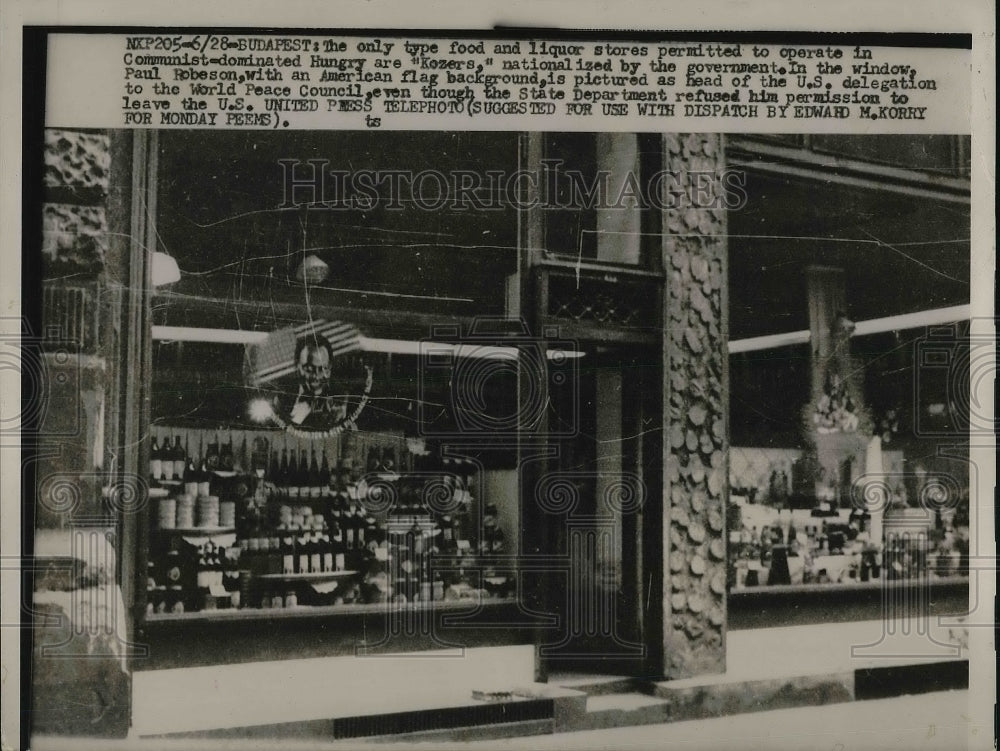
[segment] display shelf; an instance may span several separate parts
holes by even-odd
[[[346,570],[342,571],[305,573],[279,574],[260,574],[255,577],[258,581],[267,582],[277,581],[298,582],[317,582],[330,581],[342,578],[348,578],[356,575],[360,572],[352,570]]]
[[[247,608],[148,614],[144,617],[147,623],[161,623],[179,621],[209,622],[259,620],[298,618],[316,618],[363,615],[391,615],[395,613],[417,612],[428,610],[439,612],[474,611],[516,604],[516,597],[488,597],[453,600],[436,600],[429,602],[345,604],[335,605],[308,605],[289,608]]]
[[[219,536],[227,534],[233,534],[237,531],[235,527],[172,527],[154,527],[155,531],[159,533],[165,533],[188,537],[206,537]]]

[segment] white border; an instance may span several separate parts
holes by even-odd
[[[982,320],[983,334],[993,338],[995,250],[995,6],[987,0],[883,2],[852,0],[835,3],[812,0],[808,2],[714,0],[700,3],[678,1],[625,3],[518,0],[477,4],[440,0],[418,3],[355,0],[335,4],[314,0],[223,2],[216,0],[176,0],[159,4],[120,0],[5,0],[0,9],[0,246],[3,250],[3,272],[0,276],[0,337],[9,336],[20,306],[20,130],[21,30],[24,25],[244,26],[366,28],[490,28],[493,24],[608,29],[966,32],[973,33],[972,279],[979,283],[972,289],[972,318]],[[978,628],[971,633],[970,687],[968,722],[979,729],[969,736],[969,748],[991,748],[995,689],[993,629]],[[0,552],[6,560],[18,554],[20,531],[18,450],[7,442],[0,451]],[[4,627],[0,676],[5,747],[16,747],[18,736],[19,630]],[[2,570],[2,624],[18,620],[20,596],[16,571]],[[995,479],[995,445],[984,443],[973,451],[980,464],[980,498],[991,498]],[[993,506],[981,503],[979,511],[980,550],[993,549]],[[4,403],[19,403],[19,382],[4,370],[0,384]],[[978,596],[992,603],[996,579],[984,576]]]

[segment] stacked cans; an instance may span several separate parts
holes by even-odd
[[[193,496],[185,494],[177,498],[176,503],[176,528],[189,529],[194,527],[194,507],[195,501]]]
[[[176,525],[176,518],[177,504],[175,499],[171,498],[163,498],[159,500],[158,513],[159,527],[163,529],[174,529]]]
[[[216,528],[220,526],[220,505],[218,496],[200,495],[197,500],[197,527],[202,528]]]
[[[224,501],[219,504],[219,526],[227,528],[235,527],[235,510],[236,504],[232,501]]]

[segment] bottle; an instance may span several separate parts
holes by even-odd
[[[235,457],[234,471],[241,474],[250,473],[253,469],[251,456],[248,450],[247,438],[245,436],[242,441],[239,453]]]
[[[321,572],[331,572],[335,571],[333,544],[331,539],[328,533],[324,533],[320,538]]]
[[[161,448],[161,467],[162,479],[169,482],[174,479],[174,450],[170,443],[169,436],[164,438],[164,442]]]
[[[367,528],[366,515],[359,505],[355,510],[354,528],[355,530],[355,542],[357,550],[362,550],[366,548],[367,543],[366,538],[366,530]]]
[[[281,459],[279,467],[277,484],[280,498],[289,498],[289,486],[291,475],[289,464],[287,447],[282,447]]]
[[[793,522],[790,522],[787,538],[787,544],[790,551],[793,555],[797,555],[799,551],[799,543],[797,537],[797,532]]]
[[[261,546],[265,553],[265,563],[268,573],[280,574],[284,572],[284,562],[281,547],[281,540],[276,536],[271,538],[263,538]]]
[[[186,468],[186,452],[181,443],[181,436],[176,434],[172,457],[173,463],[173,472],[175,479],[180,480],[184,475]]]
[[[208,462],[203,457],[198,473],[198,495],[205,496],[211,495],[211,483],[213,475],[208,466]]]
[[[381,464],[382,471],[388,473],[394,473],[396,469],[395,449],[389,446],[383,453]]]
[[[316,458],[315,449],[310,450],[310,463],[308,475],[309,477],[309,496],[313,499],[318,499],[322,497],[323,491],[323,486],[321,478],[321,472]]]
[[[318,481],[320,486],[320,494],[322,498],[326,499],[330,497],[331,493],[331,481],[332,479],[330,467],[325,447],[322,450],[322,456],[319,471]]]
[[[198,474],[193,457],[189,453],[186,463],[183,475],[183,479],[185,487],[185,493],[192,497],[196,497],[198,490],[198,482],[199,484]]]
[[[293,500],[298,498],[298,490],[299,486],[298,479],[298,464],[296,452],[293,450],[289,452],[288,469],[286,479],[285,491],[288,498]]]
[[[300,450],[300,458],[297,476],[298,480],[299,498],[303,500],[311,498],[311,486],[309,466],[305,449]]]
[[[154,482],[160,480],[163,472],[162,463],[162,453],[159,444],[158,439],[154,437],[151,449],[150,456],[149,473],[151,478]]]
[[[217,432],[214,442],[210,442],[203,458],[204,463],[208,471],[214,471],[220,468],[220,440]]]
[[[344,571],[346,568],[346,560],[345,547],[342,528],[336,524],[331,527],[332,539],[332,550],[334,562],[334,571]]]
[[[282,574],[289,575],[295,573],[295,550],[293,538],[289,536],[282,538],[280,546],[280,551],[282,559]]]
[[[208,590],[210,583],[210,568],[207,548],[206,544],[199,547],[196,569],[196,585],[199,590]]]
[[[342,515],[342,510],[343,500],[340,496],[339,492],[333,494],[329,500],[329,513],[332,525],[334,523],[338,524],[341,523]]]
[[[235,464],[235,460],[232,443],[232,437],[230,433],[228,442],[220,446],[219,470],[228,471],[233,471]]]
[[[309,554],[309,571],[312,573],[320,573],[322,570],[322,548],[318,533],[314,532],[307,546]]]
[[[303,535],[298,538],[296,542],[296,550],[295,573],[303,574],[309,572],[309,562],[308,535]]]
[[[353,551],[356,547],[356,525],[357,509],[353,501],[352,501],[344,514],[342,514],[342,523],[344,534],[345,547],[348,552]]]

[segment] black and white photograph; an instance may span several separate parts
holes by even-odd
[[[19,409],[4,409],[0,448],[20,485],[20,622],[3,634],[20,642],[20,707],[20,739],[4,728],[4,749],[350,748],[390,742],[427,748],[938,749],[993,747],[995,730],[970,708],[993,665],[993,517],[995,340],[991,321],[994,250],[975,238],[979,154],[969,115],[939,112],[954,82],[920,55],[970,55],[969,34],[914,39],[715,35],[457,33],[173,29],[24,30],[23,77],[50,92],[22,107]],[[105,36],[115,45],[114,119],[51,102],[70,46]],[[18,419],[17,443],[6,441],[8,412]]]

